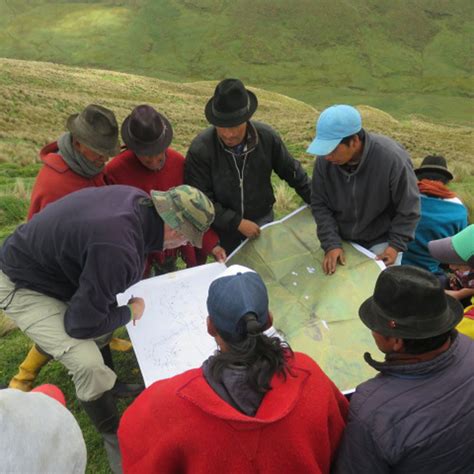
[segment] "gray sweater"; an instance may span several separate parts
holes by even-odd
[[[332,474],[473,474],[474,467],[474,341],[459,333],[448,350],[430,361],[412,364],[376,363],[366,356],[366,359],[380,374],[359,386],[351,399],[348,422]]]
[[[399,251],[405,251],[408,241],[413,239],[420,212],[419,194],[416,177],[408,154],[402,146],[388,137],[366,132],[364,147],[360,163],[356,171],[350,174],[342,168],[327,161],[323,157],[316,159],[312,181],[311,208],[317,227],[317,232],[322,248],[325,252],[342,246],[342,239],[354,241],[367,248],[382,242],[386,242]]]

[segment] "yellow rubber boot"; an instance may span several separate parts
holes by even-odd
[[[128,352],[132,350],[132,346],[131,342],[125,339],[121,339],[115,337],[111,339],[109,344],[111,349],[117,352]]]
[[[42,367],[47,364],[50,359],[50,357],[38,351],[35,344],[31,349],[26,357],[19,367],[19,371],[11,380],[9,384],[9,388],[12,388],[27,392],[32,390],[34,382]]]

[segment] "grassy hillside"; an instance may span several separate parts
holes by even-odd
[[[73,65],[91,66],[179,81],[214,80],[237,75],[250,83],[297,98],[320,108],[335,102],[363,103],[386,110],[398,118],[417,113],[436,121],[466,123],[472,120],[474,108],[472,96],[472,49],[474,6],[470,0],[397,0],[390,2],[375,0],[202,0],[98,0],[61,2],[56,0],[0,0],[0,57],[41,60]]]
[[[195,134],[207,125],[203,113],[204,105],[214,90],[214,83],[205,82],[180,84],[144,77],[93,69],[83,69],[44,63],[0,59],[0,187],[0,239],[14,229],[25,217],[31,185],[40,166],[37,159],[38,149],[56,138],[63,131],[66,118],[93,101],[115,110],[120,123],[133,107],[141,103],[150,103],[169,117],[175,130],[174,147],[184,153]],[[474,211],[474,194],[473,129],[468,127],[437,125],[417,119],[397,120],[383,111],[360,105],[365,128],[393,136],[406,146],[417,164],[427,154],[444,153],[457,177],[453,186]],[[260,105],[255,118],[270,123],[281,133],[290,150],[310,172],[314,158],[304,152],[314,133],[314,124],[318,111],[312,107],[296,100],[260,89],[253,88],[259,99]],[[88,473],[107,472],[107,465],[99,437],[78,405],[74,395],[74,390],[65,369],[58,363],[50,363],[38,380],[57,384],[65,391],[68,405],[78,420],[84,433],[89,453]],[[0,384],[8,382],[28,349],[31,342],[19,331],[10,332],[7,336],[1,337],[4,327],[0,316]],[[132,381],[140,378],[134,354],[121,354],[116,361],[122,379]],[[278,215],[296,207],[298,201],[285,185],[275,180],[278,191]]]

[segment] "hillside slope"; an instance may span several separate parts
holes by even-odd
[[[0,59],[0,100],[2,104],[0,112],[0,189],[10,192],[18,177],[24,177],[20,192],[27,196],[29,186],[38,169],[38,150],[46,143],[55,139],[64,129],[64,123],[69,114],[77,112],[89,103],[99,103],[114,110],[120,123],[133,107],[141,103],[150,103],[168,116],[174,127],[174,147],[184,154],[192,138],[207,125],[203,112],[205,103],[213,92],[216,83],[204,82],[181,84],[163,81],[151,78],[100,70],[69,67],[47,63]],[[457,176],[455,186],[465,197],[468,202],[474,204],[474,163],[472,158],[474,149],[474,128],[460,126],[443,126],[415,119],[399,121],[383,111],[362,105],[358,107],[362,114],[365,128],[394,137],[407,148],[416,164],[427,154],[443,154],[448,160],[451,168]],[[252,87],[259,99],[259,106],[255,118],[269,123],[280,132],[292,153],[303,162],[310,173],[314,157],[304,152],[314,135],[314,124],[318,114],[316,109],[299,101],[274,93]]]
[[[416,113],[444,122],[470,122],[474,108],[471,76],[473,68],[472,50],[474,6],[470,0],[397,0],[390,2],[375,0],[225,0],[94,0],[72,1],[44,0],[0,0],[0,57],[49,61],[72,65],[91,66],[180,81],[211,80],[234,76],[321,107],[333,102],[363,103],[382,108],[397,116]]]

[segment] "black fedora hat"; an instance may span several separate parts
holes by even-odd
[[[173,137],[173,130],[171,125],[165,116],[159,113],[152,107],[148,105],[139,105],[133,109],[132,113],[124,120],[121,129],[122,138],[127,147],[132,150],[135,154],[143,156],[151,156],[159,154],[169,147]]]
[[[237,126],[249,120],[256,110],[258,105],[258,101],[254,93],[245,88],[244,84],[238,79],[225,79],[218,84],[215,90],[214,95],[207,103],[205,109],[205,114],[208,121],[215,126],[227,128]]]
[[[119,153],[120,149],[118,141],[118,125],[114,113],[110,110],[97,104],[90,104],[79,114],[73,114],[67,118],[66,126],[75,139],[94,151],[105,156],[113,156]]]
[[[440,335],[453,329],[461,320],[463,316],[463,307],[457,300],[446,294],[441,286],[437,277],[425,270],[413,266],[406,265],[389,267],[378,276],[373,296],[367,299],[359,308],[359,315],[363,323],[370,329],[383,335],[408,339],[424,339]]]
[[[446,159],[442,156],[433,155],[429,155],[424,158],[422,162],[420,167],[414,170],[415,174],[419,178],[424,174],[440,174],[447,178],[448,180],[452,180],[454,177],[452,173],[448,169]]]

